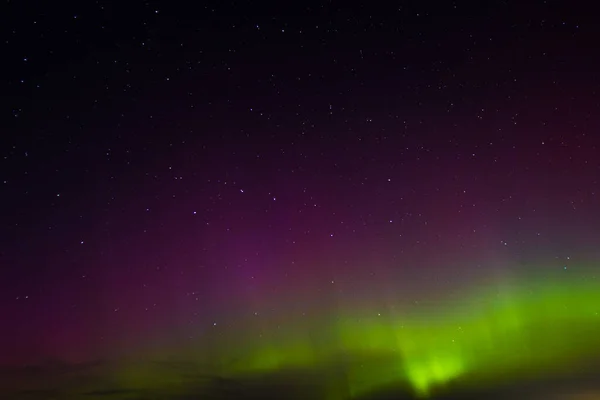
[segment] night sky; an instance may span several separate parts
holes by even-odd
[[[157,1],[31,2],[8,0],[0,8],[2,70],[0,87],[0,387],[14,399],[174,399],[243,397],[276,381],[309,399],[358,399],[394,384],[409,397],[440,396],[562,379],[579,382],[600,356],[600,194],[600,30],[591,10],[563,1],[399,2],[283,2],[207,1],[186,3]]]

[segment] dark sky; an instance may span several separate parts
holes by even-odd
[[[2,70],[0,77],[0,300],[0,364],[9,368],[42,363],[93,363],[100,359],[181,353],[187,344],[196,348],[227,332],[278,329],[279,325],[305,316],[313,327],[359,308],[377,312],[384,306],[406,309],[509,276],[545,274],[568,266],[598,262],[600,229],[599,29],[592,11],[564,1],[335,2],[155,1],[34,2],[12,0],[0,6]]]

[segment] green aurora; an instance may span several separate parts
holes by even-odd
[[[316,389],[307,396],[332,400],[362,398],[387,387],[397,387],[412,392],[412,396],[426,399],[459,387],[463,390],[498,386],[531,380],[568,376],[582,371],[600,355],[600,284],[591,274],[577,275],[565,270],[562,275],[552,278],[519,280],[520,284],[503,285],[473,293],[467,297],[419,307],[419,311],[400,315],[386,315],[356,310],[313,324],[302,321],[291,322],[262,336],[251,330],[232,332],[215,339],[210,348],[184,349],[187,356],[196,358],[193,364],[199,376],[217,376],[224,382],[239,382],[242,388],[257,380],[279,382],[306,388],[309,380]],[[189,384],[175,372],[172,376],[132,364],[118,372],[116,379],[122,387],[157,390],[161,387]],[[211,379],[200,388],[207,393],[217,390]]]

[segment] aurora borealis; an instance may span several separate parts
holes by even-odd
[[[286,384],[286,398],[362,399],[387,388],[392,393],[411,393],[414,397],[426,399],[454,390],[464,394],[475,393],[482,388],[495,388],[545,379],[571,378],[598,366],[600,334],[600,294],[596,277],[588,275],[594,268],[588,265],[576,272],[491,288],[436,304],[424,305],[420,311],[409,314],[391,311],[374,314],[368,310],[340,310],[339,314],[324,321],[295,321],[288,317],[285,324],[263,336],[244,326],[244,332],[230,331],[209,341],[205,338],[165,356],[139,354],[111,370],[108,378],[116,398],[141,398],[152,395],[186,396],[189,392],[200,398],[221,398],[226,395],[248,396],[257,392],[261,397]],[[83,395],[94,393],[93,384],[85,390],[76,385]],[[79,399],[75,390],[65,395]],[[218,348],[218,352],[211,352],[210,347]]]
[[[159,1],[126,4],[99,1],[89,4],[38,5],[7,2],[1,42],[6,70],[0,83],[0,399],[30,400],[267,399],[299,400],[468,399],[591,399],[600,397],[600,126],[598,30],[591,11],[556,2],[478,2],[347,4],[328,2],[268,5],[211,1],[190,5]]]
[[[493,384],[573,373],[597,363],[600,325],[598,281],[588,275],[574,273],[570,276],[529,282],[473,294],[468,298],[427,306],[416,314],[357,312],[335,318],[324,324],[317,324],[313,331],[305,328],[312,324],[304,322],[302,326],[282,327],[279,333],[264,340],[242,340],[232,337],[217,365],[208,369],[234,378],[243,374],[269,373],[288,368],[316,368],[326,371],[330,392],[325,392],[326,398],[356,398],[382,386],[393,384],[409,385],[418,397],[427,399],[433,391],[451,383],[480,385],[483,381]],[[330,338],[323,340],[324,332],[330,332]],[[337,373],[332,365],[342,369],[343,373]],[[204,349],[198,352],[198,359],[205,353]]]

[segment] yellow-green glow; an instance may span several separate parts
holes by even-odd
[[[528,282],[508,288],[499,287],[479,291],[461,299],[425,306],[410,313],[386,313],[361,310],[340,309],[339,313],[325,321],[295,321],[277,328],[270,327],[270,335],[261,335],[251,329],[215,341],[212,361],[203,360],[203,350],[195,352],[199,364],[212,373],[232,379],[242,380],[254,376],[266,377],[288,371],[316,371],[316,378],[322,381],[321,398],[333,400],[355,398],[390,385],[409,386],[417,397],[426,398],[450,384],[470,385],[499,384],[506,380],[515,380],[563,374],[600,356],[600,284],[593,279],[560,277],[560,279]],[[157,382],[151,377],[140,377],[141,371],[130,372],[121,379],[130,379],[138,385],[144,382]],[[174,378],[167,378],[170,383],[181,384]]]
[[[407,377],[412,384],[418,395],[422,396],[426,396],[429,392],[431,386],[449,381],[449,380],[459,376],[463,372],[463,367],[461,358],[455,355],[445,355],[437,354],[422,360],[417,360],[407,365],[406,370]]]

